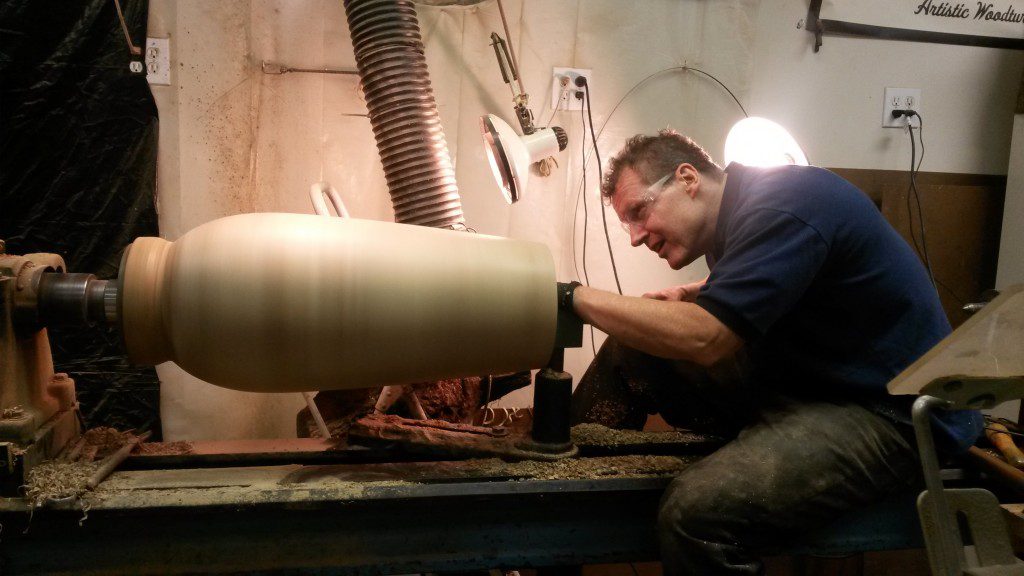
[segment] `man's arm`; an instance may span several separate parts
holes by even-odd
[[[643,298],[648,298],[660,300],[691,302],[695,302],[696,298],[699,293],[701,288],[708,281],[706,277],[699,281],[664,289],[659,291],[650,292],[643,294]]]
[[[691,361],[704,366],[710,366],[738,351],[743,346],[743,340],[733,331],[701,307],[688,302],[659,300],[622,296],[608,292],[581,286],[576,288],[573,297],[573,308],[581,318],[615,338],[625,345],[658,357]]]

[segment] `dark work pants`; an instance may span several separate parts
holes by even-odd
[[[917,484],[920,466],[908,431],[853,402],[800,401],[750,388],[741,360],[706,369],[687,363],[667,361],[631,350],[609,338],[582,379],[573,398],[573,423],[596,422],[612,427],[640,429],[648,414],[660,413],[670,425],[732,437],[726,445],[683,471],[669,486],[661,502],[658,525],[664,570],[667,575],[713,575],[763,574],[764,568],[756,549],[784,545],[799,540],[800,534],[831,523],[845,513]]]

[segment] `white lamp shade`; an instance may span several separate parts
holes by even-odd
[[[486,155],[493,174],[505,198],[510,204],[518,201],[525,191],[529,177],[529,168],[532,163],[553,155],[559,151],[558,138],[552,129],[544,128],[525,136],[519,136],[510,125],[496,115],[488,115],[480,117],[480,126]]]
[[[761,117],[749,117],[739,122],[730,130],[725,143],[724,159],[726,164],[734,162],[749,166],[765,167],[785,165],[798,165],[805,166],[809,164],[806,156],[800,146],[788,131],[776,122]]]

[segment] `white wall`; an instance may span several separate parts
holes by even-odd
[[[821,53],[813,54],[810,34],[796,28],[808,9],[805,0],[704,0],[504,0],[515,46],[536,117],[543,123],[549,116],[550,71],[553,66],[593,68],[593,122],[602,127],[615,103],[636,83],[659,69],[686,64],[708,70],[730,86],[751,114],[771,117],[790,127],[815,164],[837,167],[903,169],[910,162],[907,133],[879,127],[882,90],[886,85],[922,88],[927,152],[923,170],[999,174],[1006,172],[1013,98],[1024,61],[1021,52],[827,37]],[[200,223],[231,213],[258,211],[311,212],[305,195],[311,182],[327,179],[341,191],[354,218],[392,219],[390,203],[368,119],[356,115],[366,113],[354,77],[309,74],[265,75],[258,70],[261,59],[299,67],[353,68],[354,60],[341,3],[336,0],[151,0],[150,36],[171,36],[173,86],[154,89],[161,115],[159,202],[162,235],[173,239]],[[579,113],[558,112],[554,120],[569,131],[570,149],[558,157],[559,167],[549,178],[533,177],[528,195],[513,208],[505,205],[491,182],[478,136],[477,117],[490,111],[514,123],[508,87],[502,85],[488,35],[502,30],[495,0],[473,6],[420,7],[419,12],[433,85],[460,187],[468,224],[477,231],[546,243],[552,250],[561,280],[574,279],[573,248],[582,253],[583,213],[575,207],[581,183],[581,148],[584,142]],[[624,101],[598,141],[605,163],[628,136],[670,126],[692,135],[719,159],[726,131],[741,115],[734,102],[712,82],[694,74],[669,73],[654,78]],[[165,421],[182,423],[168,437],[291,435],[297,396],[282,408],[276,399],[237,395],[173,373],[163,367]],[[632,295],[705,276],[703,262],[674,273],[651,253],[631,247],[609,210],[610,235],[624,292]],[[594,286],[615,289],[600,220],[596,165],[588,165],[587,269]],[[579,379],[591,358],[589,341],[567,355],[567,369]],[[242,406],[235,421],[196,428],[195,419],[209,420],[220,406]],[[529,391],[510,396],[508,405],[529,404]],[[258,430],[246,422],[260,419]]]
[[[884,87],[921,88],[926,151],[922,171],[988,174],[1006,174],[1014,104],[1024,62],[1022,51],[825,36],[819,53],[813,53],[813,36],[796,26],[806,16],[807,0],[778,0],[764,3],[760,12],[750,104],[751,113],[771,117],[787,126],[807,150],[813,164],[832,167],[906,170],[910,161],[910,144],[906,130],[880,128]],[[860,4],[877,4],[881,10],[893,2],[882,0],[861,0]]]
[[[996,283],[997,290],[1016,284],[1024,283],[1024,229],[1021,225],[1024,220],[1024,114],[1016,114],[1013,124],[1013,139],[1012,143],[1002,230],[1001,246]]]

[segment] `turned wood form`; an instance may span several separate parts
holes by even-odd
[[[542,244],[447,230],[366,220],[329,218],[307,215],[265,213],[233,216],[202,224],[172,243],[158,238],[139,238],[129,247],[121,266],[120,304],[123,331],[129,359],[138,364],[155,364],[171,360],[195,376],[213,384],[238,390],[276,392],[354,388],[530,369],[544,366],[553,351],[557,309],[554,264],[549,250]]]

